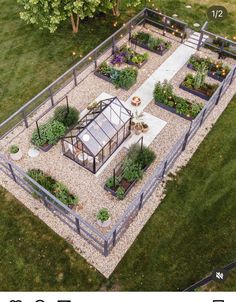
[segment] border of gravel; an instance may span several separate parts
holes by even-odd
[[[158,186],[149,199],[149,202],[145,204],[142,210],[138,214],[111,252],[107,257],[102,256],[99,252],[62,222],[56,215],[41,206],[40,202],[36,200],[17,185],[17,190],[14,188],[14,196],[18,199],[37,216],[41,219],[43,217],[46,224],[58,234],[70,243],[75,249],[81,255],[92,265],[107,278],[110,276],[118,264],[132,244],[144,226],[155,211],[165,196],[165,187],[166,181],[170,179],[167,175],[159,186]],[[196,134],[176,161],[169,173],[174,174],[181,168],[186,165],[200,144],[209,132],[217,120],[225,109],[236,92],[236,78],[228,89],[227,93],[223,95],[220,103],[216,106],[214,108],[207,118],[202,127],[200,127]],[[15,188],[15,183],[10,179],[5,180],[1,178],[0,183],[1,185],[11,192],[13,187]]]

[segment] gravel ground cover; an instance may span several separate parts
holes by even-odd
[[[8,154],[9,145],[13,143],[19,145],[24,155],[23,159],[19,162],[19,166],[26,171],[33,168],[38,168],[51,175],[56,179],[66,184],[72,193],[76,194],[80,200],[79,205],[75,210],[86,220],[97,227],[96,222],[96,214],[101,207],[107,207],[112,217],[112,226],[119,218],[157,166],[164,158],[170,149],[190,125],[190,122],[158,107],[152,102],[144,110],[167,122],[167,124],[150,146],[157,153],[157,158],[154,164],[150,167],[145,175],[143,180],[136,184],[130,193],[123,201],[119,201],[113,197],[103,189],[104,182],[111,174],[114,167],[124,158],[126,151],[123,147],[102,173],[97,177],[62,155],[61,145],[59,143],[46,153],[41,152],[39,157],[31,160],[27,155],[28,150],[31,146],[30,141],[31,134],[35,127],[35,123],[28,129],[23,131],[20,127],[6,137],[1,143],[4,152]],[[106,276],[109,276],[128,248],[138,234],[160,202],[163,192],[161,187],[156,191],[119,242],[114,250],[104,262],[104,257],[97,252],[81,238],[77,236],[54,215],[46,210],[42,205],[20,189],[11,181],[1,175],[1,184],[9,190],[53,229],[63,237],[67,239],[92,264]],[[150,76],[179,45],[171,36],[166,39],[171,39],[173,44],[171,49],[168,53],[161,57],[153,53],[149,52],[149,60],[145,66],[139,70],[138,82],[128,91],[119,89],[115,89],[113,85],[98,78],[91,73],[92,67],[83,73],[87,73],[87,77],[82,81],[82,74],[80,84],[68,93],[70,104],[82,111],[90,101],[94,99],[103,92],[118,96],[121,100],[125,100]],[[176,93],[181,96],[186,97],[191,101],[196,102],[204,102],[204,101],[178,88],[186,73],[191,72],[185,65],[171,81],[175,88]],[[209,117],[207,121],[212,118],[212,124],[223,110],[223,106],[218,106]],[[228,102],[235,91],[234,85],[232,85],[229,92],[225,98],[224,104]],[[52,115],[52,111],[42,118],[40,122],[46,121]],[[213,56],[210,51],[204,49],[201,54]],[[204,135],[198,134],[199,139],[198,144],[203,139]],[[154,30],[150,27],[154,34],[158,36],[158,31]],[[232,65],[233,60],[227,60],[227,63]],[[145,51],[137,47],[138,52]],[[213,80],[207,77],[207,81],[212,82]],[[181,164],[184,164],[188,157],[186,157]],[[96,198],[94,198],[94,192],[96,192]],[[120,41],[121,45],[125,41]],[[202,128],[199,133],[204,130]]]

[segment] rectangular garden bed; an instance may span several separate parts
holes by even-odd
[[[142,145],[141,146],[137,143],[131,146],[126,157],[116,170],[114,168],[113,176],[108,179],[104,185],[104,189],[109,192],[114,196],[121,200],[125,198],[130,191],[140,179],[142,179],[143,175],[147,170],[156,157],[155,153],[150,149]]]
[[[136,83],[138,73],[137,68],[133,67],[127,67],[123,69],[117,69],[109,65],[105,62],[103,62],[97,69],[94,73],[96,76],[108,82],[113,84],[116,88],[121,88],[127,91]]]
[[[216,73],[209,70],[207,74],[208,76],[218,81],[222,82],[225,78],[226,77],[223,77]],[[189,69],[196,71],[196,67],[195,69],[194,66],[192,64],[188,63],[187,66]]]
[[[143,43],[140,42],[133,38],[131,38],[130,41],[131,43],[143,48],[150,51],[162,56],[166,53],[168,52],[169,48],[166,48],[162,50],[158,50],[150,49],[147,44]]]
[[[171,107],[169,106],[160,102],[156,101],[155,100],[155,104],[161,108],[166,110],[177,115],[178,116],[187,120],[191,121],[195,119],[195,117],[187,116],[183,114],[177,112],[176,109],[177,108]]]
[[[179,87],[185,91],[190,93],[207,101],[212,97],[207,95],[205,93],[200,90],[193,89],[189,87],[186,87],[182,82]]]

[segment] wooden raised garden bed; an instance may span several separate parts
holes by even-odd
[[[96,70],[94,73],[95,75],[101,79],[102,79],[108,82],[113,84],[113,83],[112,79],[108,76],[103,74],[100,72],[98,71],[100,70]]]

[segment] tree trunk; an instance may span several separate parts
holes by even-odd
[[[75,16],[72,12],[70,19],[71,17],[71,21],[73,33],[78,33],[79,23],[80,19],[78,14],[76,15]]]
[[[119,11],[120,4],[120,0],[116,0],[113,6],[112,11],[113,11],[113,15],[119,17],[120,15],[120,9]]]

